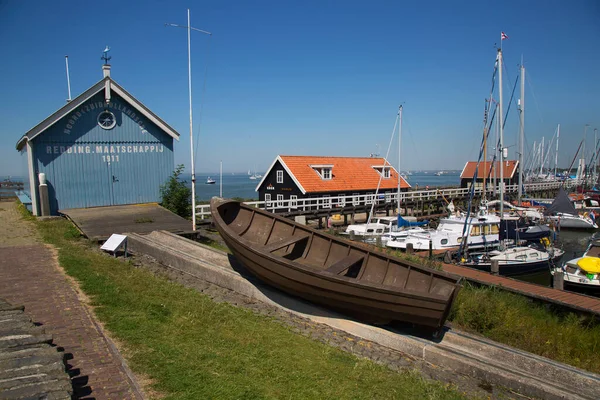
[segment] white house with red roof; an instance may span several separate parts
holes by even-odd
[[[397,171],[385,158],[377,157],[339,157],[317,156],[293,156],[279,155],[273,162],[256,188],[259,195],[259,201],[266,201],[268,208],[272,203],[281,204],[287,200],[291,200],[290,208],[294,208],[296,204],[294,200],[313,198],[328,198],[333,196],[337,197],[334,204],[326,200],[319,202],[320,208],[364,205],[368,200],[363,196],[368,195],[374,195],[379,187],[378,194],[384,198],[386,202],[392,203],[391,194],[397,193],[399,180],[401,190],[405,191],[411,187],[405,179],[399,176]]]

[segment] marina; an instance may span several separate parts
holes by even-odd
[[[4,50],[12,56],[4,76],[6,117],[0,163],[0,315],[0,398],[106,399],[185,398],[481,398],[600,399],[600,234],[600,150],[596,66],[599,31],[590,4],[562,4],[545,7],[508,0],[505,12],[479,4],[398,5],[344,4],[344,10],[324,4],[201,4],[195,13],[176,4],[121,3],[111,23],[86,5],[9,3],[4,29],[16,38]],[[66,37],[79,37],[86,45],[68,45]],[[73,24],[54,24],[57,15]]]

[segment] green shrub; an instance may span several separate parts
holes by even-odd
[[[192,193],[191,189],[186,186],[186,181],[181,180],[180,176],[184,170],[184,165],[180,163],[176,168],[172,175],[167,182],[160,187],[161,201],[161,205],[165,208],[182,217],[188,219],[192,217],[191,201]]]

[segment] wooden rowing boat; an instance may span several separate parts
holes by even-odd
[[[350,241],[321,232],[268,212],[234,201],[214,197],[211,201],[211,210],[213,221],[225,242],[236,258],[252,273],[263,281],[286,292],[340,311],[370,323],[383,324],[395,321],[407,322],[441,331],[456,296],[460,288],[460,277],[397,258]]]

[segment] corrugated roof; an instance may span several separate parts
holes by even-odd
[[[358,157],[300,156],[278,156],[283,165],[294,178],[304,193],[319,192],[346,192],[368,190],[375,190],[378,185],[381,175],[374,167],[381,167],[385,164],[391,168],[390,178],[381,179],[380,190],[397,189],[398,181],[398,172],[383,158]],[[312,166],[332,165],[332,179],[328,180],[322,179]],[[401,177],[401,188],[411,188],[408,183]]]
[[[483,161],[479,163],[478,176],[479,179],[487,178],[488,179],[494,176],[494,170],[495,170],[498,178],[500,176],[499,161],[494,162],[494,169],[491,169],[492,163],[491,161]],[[502,163],[504,168],[503,173],[504,179],[512,179],[517,171],[518,161],[514,160],[507,160]],[[477,162],[473,161],[466,162],[466,164],[461,174],[461,179],[472,179],[475,173]]]

